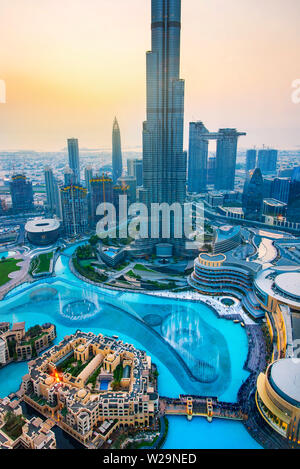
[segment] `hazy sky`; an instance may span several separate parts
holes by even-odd
[[[98,148],[111,146],[111,131],[114,114],[118,117],[122,134],[122,142],[125,147],[141,146],[142,137],[142,122],[145,118],[145,52],[151,48],[150,13],[151,0],[0,0],[0,79],[5,80],[7,88],[7,104],[0,104],[0,149],[21,149],[54,150],[64,148],[67,137],[79,137],[81,147]],[[202,120],[211,131],[223,127],[235,127],[249,134],[240,141],[240,147],[266,144],[283,148],[300,146],[300,105],[291,103],[292,81],[300,77],[300,0],[182,0],[182,47],[181,77],[186,80],[185,118],[187,127],[189,120]]]

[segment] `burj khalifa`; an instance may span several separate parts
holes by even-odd
[[[144,197],[149,206],[153,203],[184,204],[186,195],[186,155],[183,149],[184,110],[184,81],[180,79],[180,48],[181,26],[181,0],[152,0],[152,50],[146,54],[147,72],[147,119],[143,125],[143,175]],[[172,243],[172,231],[170,240]]]

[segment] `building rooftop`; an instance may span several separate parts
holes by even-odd
[[[234,226],[227,225],[219,227],[216,231],[216,242],[220,242],[226,240],[227,240],[239,234],[241,230],[241,226]]]
[[[270,371],[270,382],[275,391],[284,399],[291,404],[297,407],[300,407],[300,359],[292,358],[287,359],[282,359],[272,364]]]
[[[264,199],[264,204],[267,205],[274,207],[286,207],[287,204],[278,200],[274,199]]]
[[[205,253],[201,253],[199,256],[199,259],[202,259],[206,261],[215,262],[223,262],[226,260],[226,256],[223,254],[219,254],[213,255]]]
[[[282,303],[299,308],[300,304],[299,283],[300,267],[296,266],[271,266],[259,272],[255,279],[255,285],[258,289]]]
[[[56,219],[36,219],[34,220],[30,220],[26,223],[25,228],[26,232],[35,233],[42,233],[54,231],[60,228],[60,222]]]
[[[12,331],[22,330],[25,329],[25,322],[20,322],[18,323],[14,323],[12,327]]]
[[[300,271],[298,272],[290,272],[279,275],[275,280],[275,284],[278,289],[284,293],[290,295],[290,296],[300,300]]]

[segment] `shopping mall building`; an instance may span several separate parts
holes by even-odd
[[[269,366],[265,374],[261,373],[258,378],[257,385],[256,402],[259,412],[264,419],[277,433],[293,442],[300,444],[300,359],[292,358],[287,358],[276,361]]]

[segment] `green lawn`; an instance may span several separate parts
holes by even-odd
[[[37,274],[47,272],[49,272],[50,268],[50,262],[53,257],[53,252],[49,252],[51,253],[44,253],[39,255],[38,258],[38,265],[34,273]]]
[[[5,259],[1,261],[0,262],[0,286],[1,286],[7,283],[10,279],[8,275],[13,272],[18,271],[21,269],[19,266],[15,265],[21,261],[13,258],[8,258],[10,259]]]

